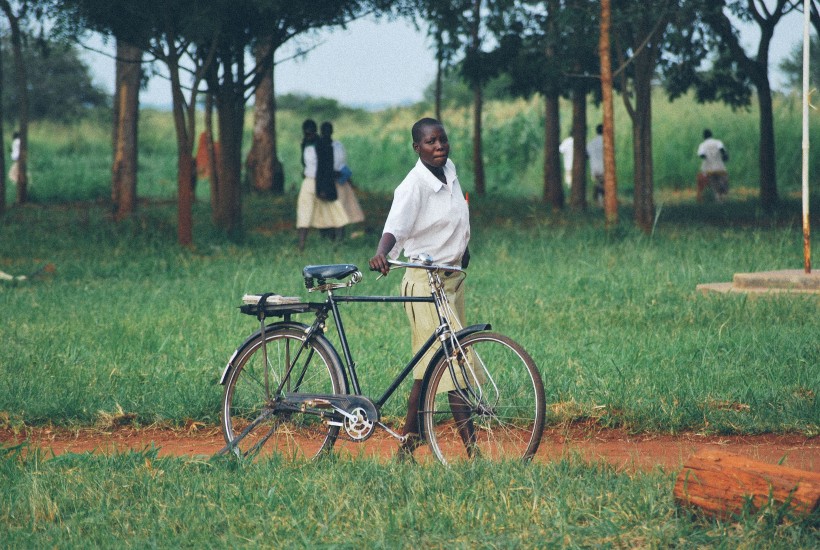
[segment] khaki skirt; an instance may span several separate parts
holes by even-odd
[[[315,187],[316,183],[314,178],[304,178],[297,200],[296,228],[316,228],[323,229],[343,227],[350,222],[340,201],[324,201],[318,198],[315,193]]]
[[[433,303],[407,302],[404,306],[411,328],[411,345],[413,355],[419,350],[439,325],[439,320]],[[458,330],[464,326],[465,312],[464,281],[467,275],[462,272],[453,272],[450,276],[441,275],[449,302],[457,318],[450,320],[454,330]],[[406,269],[401,285],[401,296],[424,297],[431,296],[431,291],[426,271],[419,269]],[[413,373],[415,379],[422,379],[424,374],[433,356],[442,346],[438,342],[429,349],[414,368]],[[443,380],[438,389],[438,393],[455,389],[452,378],[448,376],[449,380]]]

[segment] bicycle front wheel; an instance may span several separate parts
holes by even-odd
[[[225,384],[222,418],[224,436],[229,449],[239,456],[254,455],[262,451],[282,454],[290,458],[312,458],[332,448],[340,427],[329,425],[316,409],[289,407],[284,397],[285,393],[333,394],[346,393],[338,354],[322,336],[316,336],[306,341],[304,330],[294,327],[273,328],[265,334],[266,350],[261,335],[241,349],[234,361],[234,367]]]
[[[422,399],[420,415],[425,436],[434,456],[445,465],[480,457],[494,460],[513,459],[529,460],[537,450],[542,436],[545,414],[545,399],[542,379],[533,360],[521,346],[507,337],[491,332],[470,334],[460,340],[460,348],[452,361],[445,357],[434,367]]]

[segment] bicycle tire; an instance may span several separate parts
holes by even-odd
[[[267,346],[268,382],[269,392],[265,390],[265,363],[261,334],[241,348],[233,362],[233,368],[226,381],[223,397],[222,418],[223,433],[229,449],[239,456],[256,455],[264,449],[264,453],[277,453],[290,458],[311,459],[331,450],[339,433],[339,427],[329,425],[315,414],[293,410],[285,410],[276,406],[277,400],[273,393],[282,381],[289,364],[295,364],[288,381],[283,384],[283,392],[301,393],[346,394],[347,389],[338,354],[329,342],[321,335],[315,335],[305,344],[305,330],[301,326],[273,327],[264,336]]]
[[[444,464],[453,464],[478,457],[494,460],[519,459],[529,461],[537,450],[541,440],[545,419],[545,398],[542,378],[532,358],[520,345],[508,337],[493,332],[479,332],[464,337],[459,341],[463,354],[459,365],[467,367],[455,376],[461,381],[459,390],[451,390],[453,382],[449,360],[444,356],[432,369],[424,389],[419,413],[424,436],[434,456]],[[454,409],[462,409],[461,418],[457,423]]]

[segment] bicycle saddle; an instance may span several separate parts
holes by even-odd
[[[334,279],[342,279],[358,271],[358,267],[351,264],[334,264],[330,265],[323,265],[307,266],[303,268],[303,278],[313,278],[321,280]]]

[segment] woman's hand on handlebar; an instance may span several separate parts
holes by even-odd
[[[383,275],[387,275],[390,270],[390,265],[387,258],[384,254],[377,253],[376,255],[372,257],[369,261],[369,266],[371,271],[375,271],[379,272]]]
[[[372,271],[377,271],[386,276],[390,270],[390,265],[387,258],[387,254],[392,250],[396,243],[396,238],[392,233],[387,232],[383,233],[378,245],[375,255],[369,260],[369,266]]]

